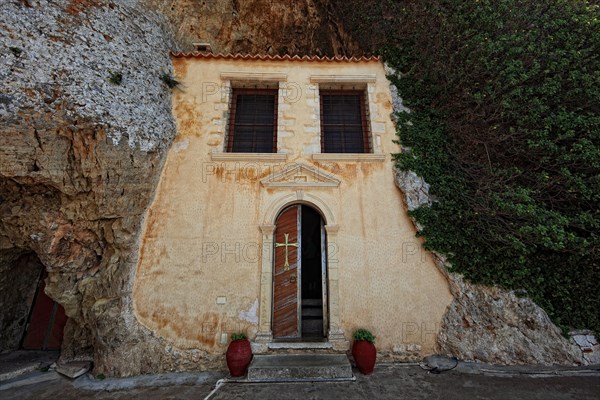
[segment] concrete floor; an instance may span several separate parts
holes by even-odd
[[[4,353],[0,353],[0,388],[3,381],[13,378],[22,374],[46,368],[56,361],[59,356],[59,351],[42,351],[20,350]]]
[[[286,383],[268,384],[226,383],[213,394],[210,400],[227,399],[275,399],[279,400],[292,399],[312,400],[321,399],[429,399],[459,400],[492,399],[557,400],[600,399],[600,371],[585,371],[574,376],[509,375],[495,376],[479,373],[466,373],[454,370],[437,375],[431,374],[417,366],[392,365],[388,366],[378,366],[372,376],[364,376],[355,371],[356,382],[318,383]],[[0,388],[0,396],[3,400],[20,399],[59,399],[64,400],[85,398],[104,399],[134,399],[139,398],[147,400],[203,399],[210,393],[221,376],[217,373],[197,374],[189,373],[147,376],[123,379],[106,379],[101,381],[85,376],[73,381],[57,376],[51,380],[5,389]]]

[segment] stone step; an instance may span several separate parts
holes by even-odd
[[[277,382],[300,381],[339,381],[354,380],[350,363],[346,355],[336,354],[287,354],[283,355],[255,355],[248,369],[248,381],[253,382]]]
[[[256,353],[254,354],[271,355],[302,354],[346,354],[346,352],[334,349],[332,344],[326,341],[314,340],[306,340],[301,342],[295,341],[285,341],[271,342],[267,344],[267,351],[262,353]]]
[[[291,349],[304,350],[323,350],[332,349],[333,345],[327,341],[317,340],[311,341],[285,341],[271,342],[267,344],[269,350]]]

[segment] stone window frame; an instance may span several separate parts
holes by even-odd
[[[224,115],[224,125],[223,140],[220,151],[212,151],[210,154],[211,161],[245,161],[282,162],[287,160],[287,154],[281,152],[280,124],[281,112],[281,106],[284,100],[282,92],[281,83],[287,81],[287,74],[278,72],[266,72],[262,73],[239,71],[223,71],[220,76],[222,82],[223,100],[225,110]],[[230,132],[229,122],[234,88],[277,89],[276,139],[277,143],[277,152],[269,153],[258,153],[228,152],[227,149],[229,130]]]
[[[321,152],[312,154],[311,158],[316,161],[349,162],[383,162],[387,159],[386,154],[382,153],[381,148],[381,138],[373,132],[373,118],[377,113],[377,108],[372,101],[372,97],[375,90],[376,74],[365,74],[363,75],[310,75],[310,83],[315,84],[317,93],[315,97],[318,120],[318,130],[319,138],[322,138],[321,123],[321,113],[320,94],[321,90],[343,90],[364,91],[364,115],[366,119],[367,130],[370,137],[370,153],[325,153]]]
[[[373,153],[372,136],[370,129],[370,119],[367,107],[368,96],[366,88],[364,89],[359,88],[353,89],[326,88],[319,85],[319,112],[321,153],[368,154]],[[326,134],[326,128],[328,124],[325,123],[325,112],[324,97],[331,95],[330,102],[341,101],[358,101],[358,113],[353,110],[345,115],[339,113],[343,108],[336,108],[334,113],[342,117],[341,123],[344,127],[348,125],[348,120],[343,118],[349,116],[355,119],[357,113],[360,121],[360,138],[362,151],[358,152],[346,151],[326,151],[327,142],[333,139],[331,135]],[[334,145],[342,148],[349,144],[347,135],[346,138],[343,137]]]
[[[229,115],[225,140],[225,152],[232,153],[277,153],[278,97],[278,88],[241,88],[232,86],[229,105]],[[260,125],[256,123],[256,119],[253,124],[243,123],[237,120],[239,115],[268,117],[271,122],[268,126],[266,123],[261,127],[269,126],[269,132],[262,131],[265,140],[256,140],[256,130]],[[242,113],[240,107],[243,103],[250,103],[255,107],[266,99],[268,99],[269,107],[272,103],[273,109],[271,113],[263,113],[253,112],[247,109]],[[245,135],[238,131],[239,126],[244,126],[251,127],[255,133],[254,139],[250,139]],[[271,148],[271,152],[265,151],[252,151],[247,148],[255,148],[262,145],[267,145]],[[241,151],[236,151],[236,147],[248,147]],[[244,140],[237,138],[241,135]],[[260,101],[257,97],[263,98]]]

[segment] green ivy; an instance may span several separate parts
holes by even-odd
[[[595,2],[580,0],[449,0],[340,2],[335,1],[347,29],[357,37],[363,47],[378,51],[403,77],[391,77],[410,112],[399,114],[399,141],[411,151],[396,155],[397,164],[402,169],[415,171],[431,184],[431,194],[438,200],[431,206],[424,206],[410,213],[425,229],[420,233],[426,240],[425,247],[446,254],[454,269],[473,282],[499,285],[524,292],[547,311],[553,320],[564,329],[587,328],[600,332],[600,206],[600,7]],[[374,23],[367,27],[365,20],[352,20],[345,16],[351,12],[368,14]]]

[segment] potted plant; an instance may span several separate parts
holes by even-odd
[[[359,329],[354,332],[353,337],[352,355],[360,372],[366,375],[370,374],[373,372],[376,360],[376,349],[374,345],[375,337],[368,329]]]
[[[233,333],[231,336],[231,340],[226,353],[226,360],[228,368],[232,377],[239,377],[245,375],[248,366],[252,358],[252,352],[250,343],[244,333]]]

